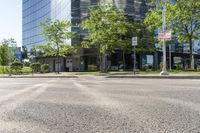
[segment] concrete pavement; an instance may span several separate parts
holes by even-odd
[[[200,80],[176,79],[178,80],[166,79],[108,79],[100,77],[87,76],[83,76],[79,78],[71,78],[65,79],[61,78],[35,79],[0,79],[0,132],[5,133],[117,133],[150,132],[154,133],[161,132],[170,132],[175,133],[180,132],[191,133],[200,132],[200,96]]]
[[[128,78],[126,79],[132,78],[136,78],[153,79],[200,79],[200,75],[198,74],[171,74],[166,76],[162,76],[158,74],[137,74],[135,75],[131,74],[125,75],[127,74],[111,75],[107,74],[109,75],[100,76],[99,74],[99,77],[110,78]],[[74,74],[69,75],[61,73],[60,74],[52,73],[45,73],[47,74],[42,74],[26,75],[11,75],[13,76],[5,75],[0,75],[0,78],[75,78],[87,76],[93,76],[91,75],[72,75]]]
[[[109,78],[137,78],[152,79],[200,79],[200,75],[196,74],[173,74],[167,75],[151,74],[145,74],[147,75],[143,74],[144,75],[140,74],[142,75],[139,74],[135,75],[131,74],[133,75],[111,75],[106,77]]]

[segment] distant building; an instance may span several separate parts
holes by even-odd
[[[45,38],[41,35],[41,28],[38,24],[48,18],[53,20],[58,19],[64,19],[70,21],[72,24],[70,30],[79,33],[76,37],[71,40],[67,40],[69,45],[74,45],[79,44],[83,39],[88,34],[76,25],[81,22],[86,18],[88,14],[89,8],[97,6],[97,3],[101,0],[23,0],[23,46],[30,50],[32,46],[46,44]],[[43,63],[47,63],[51,65],[51,71],[56,71],[59,66],[62,71],[89,71],[94,70],[99,67],[98,55],[96,49],[79,49],[78,54],[74,57],[63,58],[60,63],[61,65],[58,65],[58,61],[54,57],[37,59]],[[128,19],[134,21],[143,20],[149,8],[147,4],[150,0],[114,0],[114,6],[124,10]],[[159,69],[160,65],[162,61],[162,50],[160,46],[156,45],[157,52],[151,53],[137,53],[137,68],[145,70],[148,69]],[[189,55],[187,51],[188,51],[187,44],[180,44],[176,43],[172,45],[172,67],[175,68],[177,64],[182,65],[183,69],[187,67]],[[112,69],[118,70],[120,65],[120,61],[122,61],[122,57],[121,54],[114,54],[110,59],[110,64]],[[200,43],[196,40],[194,50],[194,56],[195,62],[198,62],[200,51],[198,45]],[[133,63],[132,59],[131,54],[127,54],[126,59],[127,69],[132,70]],[[167,59],[169,65],[169,55]],[[112,0],[106,0],[107,3]]]

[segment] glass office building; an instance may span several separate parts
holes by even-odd
[[[37,45],[46,44],[46,42],[44,38],[41,34],[41,28],[39,24],[48,18],[49,19],[64,19],[70,21],[71,21],[71,1],[69,0],[23,0],[23,38],[22,43],[23,41],[23,46],[25,46],[29,51],[31,47]],[[70,44],[70,39],[69,42]]]
[[[38,23],[45,21],[44,20],[48,18],[51,19],[65,19],[71,22],[72,22],[72,26],[70,30],[85,34],[77,25],[79,23],[87,16],[88,10],[91,7],[97,6],[97,3],[101,0],[23,0],[23,46],[26,46],[29,51],[31,47],[37,45],[45,44],[46,43],[44,38],[41,34],[41,28]],[[146,13],[148,9],[146,4],[148,0],[114,0],[115,6],[119,8],[124,10],[127,16],[131,19],[140,19],[145,17],[145,13]],[[75,38],[72,43],[69,39],[69,44],[73,43],[77,43],[77,38]],[[106,0],[106,2],[110,2],[112,0]]]
[[[147,2],[151,1],[149,0],[114,0],[114,6],[120,9],[124,10],[127,17],[128,18],[132,20],[140,20],[144,18],[145,18],[145,14],[147,13],[148,9]],[[84,36],[85,35],[84,30],[83,32],[80,28],[76,25],[86,18],[89,10],[89,8],[97,6],[97,5],[100,0],[70,0],[72,1],[71,4],[71,20],[73,27],[72,25],[72,30],[78,32],[78,33],[82,33],[82,31]],[[107,2],[113,1],[111,0],[104,0]]]
[[[88,14],[89,8],[97,6],[97,5],[100,0],[23,0],[23,46],[30,50],[32,46],[41,45],[45,45],[46,43],[45,38],[41,34],[41,28],[38,24],[48,18],[53,20],[58,19],[64,19],[69,21],[73,24],[69,30],[76,32],[78,34],[72,40],[68,40],[68,45],[74,45],[78,44],[83,40],[86,35],[87,37],[87,32],[79,28],[78,24],[86,18]],[[144,16],[148,10],[147,2],[151,0],[114,0],[114,6],[120,9],[124,10],[125,14],[127,18],[133,21],[141,20],[146,17]],[[75,70],[80,71],[88,70],[90,65],[96,64],[98,59],[97,52],[93,49],[83,49],[79,52],[79,56],[76,60],[76,65]],[[112,0],[105,0],[106,2],[110,2]]]

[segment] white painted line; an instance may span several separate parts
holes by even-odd
[[[18,95],[31,91],[31,90],[39,87],[43,85],[44,84],[36,84],[36,85],[22,89],[23,90],[19,90],[17,91],[2,97],[0,97],[0,103],[8,100]]]

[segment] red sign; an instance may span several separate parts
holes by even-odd
[[[171,40],[171,35],[172,37],[171,31],[166,31],[162,32],[159,32],[158,35],[158,39],[163,41],[166,40]]]

